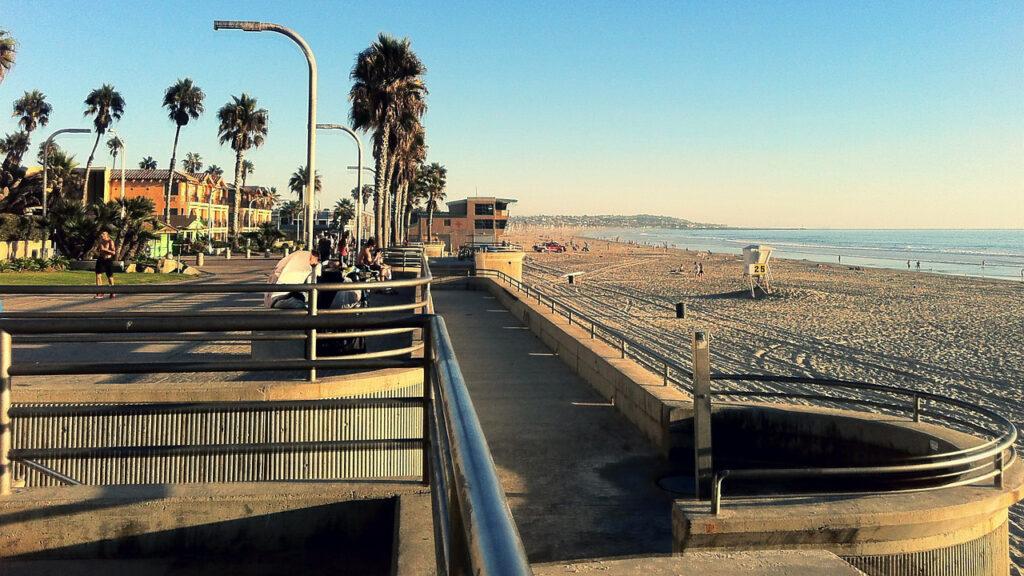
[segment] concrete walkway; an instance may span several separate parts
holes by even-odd
[[[536,562],[671,553],[670,496],[655,486],[663,464],[644,438],[604,400],[545,347],[523,324],[484,291],[434,290],[435,310],[444,316],[455,350],[531,562]]]

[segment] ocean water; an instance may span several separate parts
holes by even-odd
[[[994,278],[1023,280],[1024,270],[1024,229],[1008,230],[974,230],[904,229],[882,230],[803,229],[795,230],[765,229],[705,230],[638,229],[601,229],[585,234],[590,237],[661,245],[668,244],[680,248],[739,254],[744,246],[751,244],[766,244],[775,248],[774,257],[861,266],[902,269],[917,271]]]

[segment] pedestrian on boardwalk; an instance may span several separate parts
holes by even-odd
[[[100,234],[95,252],[96,256],[95,272],[96,276],[96,286],[103,286],[102,278],[105,275],[110,286],[114,285],[114,275],[113,262],[116,255],[116,246],[108,232],[104,230]],[[95,298],[99,299],[105,296],[101,293],[97,293]],[[111,293],[109,298],[114,298],[115,294]]]

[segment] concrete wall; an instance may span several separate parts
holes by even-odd
[[[517,293],[511,292],[491,278],[477,277],[469,281],[490,291],[502,305],[509,309],[511,313],[522,320],[540,340],[557,353],[558,357],[608,400],[667,457],[672,448],[671,422],[692,418],[692,396],[673,386],[665,386],[662,379],[647,371],[631,360],[620,358],[620,352],[598,340],[590,338],[588,329],[577,325],[570,326],[565,318],[551,314],[548,308],[531,301],[522,300]]]
[[[378,483],[277,483],[273,484],[217,484],[182,486],[144,486],[111,488],[83,486],[21,490],[0,501],[0,560],[5,574],[38,574],[43,569],[74,568],[74,573],[164,574],[164,559],[173,560],[174,568],[189,573],[195,568],[223,564],[228,573],[249,573],[249,569],[260,566],[258,573],[327,573],[341,569],[344,573],[393,574],[411,565],[420,567],[405,574],[427,574],[432,563],[429,490],[418,485]]]
[[[22,240],[14,241],[0,242],[0,260],[9,260],[19,258],[42,257],[43,242],[40,240]],[[49,241],[49,253],[52,255],[55,251],[54,244]]]

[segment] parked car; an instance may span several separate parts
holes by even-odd
[[[533,248],[536,252],[547,252],[560,253],[566,251],[566,247],[558,242],[551,241],[535,245]]]

